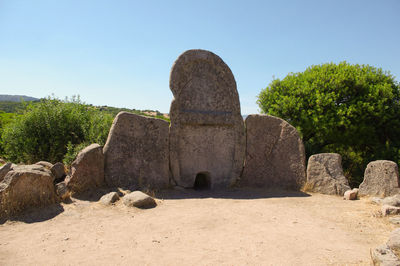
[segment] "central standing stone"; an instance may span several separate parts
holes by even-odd
[[[174,95],[174,99],[171,104],[170,113],[171,122],[170,131],[170,162],[173,178],[178,185],[187,188],[195,186],[196,178],[201,177],[208,187],[213,188],[230,186],[238,179],[242,170],[245,153],[245,145],[244,124],[240,109],[239,98],[234,77],[230,69],[217,55],[205,50],[188,50],[178,57],[171,70],[170,83],[170,88]]]

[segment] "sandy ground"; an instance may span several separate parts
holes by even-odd
[[[255,190],[241,190],[224,192],[172,191],[158,196],[158,207],[145,210],[126,207],[120,202],[113,206],[105,207],[96,202],[76,200],[72,203],[55,206],[44,211],[32,211],[16,220],[8,221],[0,226],[0,265],[370,265],[370,248],[375,247],[385,242],[394,226],[388,223],[386,218],[373,216],[379,208],[366,200],[344,201],[339,197],[314,194],[276,192],[272,193]]]

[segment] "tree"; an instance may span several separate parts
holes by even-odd
[[[257,100],[262,112],[283,118],[297,128],[302,136],[308,157],[313,154],[324,152],[336,152],[342,154],[344,171],[352,186],[356,186],[362,181],[363,173],[367,163],[373,160],[382,159],[392,160],[399,163],[400,155],[400,88],[399,84],[390,73],[368,65],[353,65],[343,62],[339,64],[331,63],[309,67],[302,73],[290,73],[283,80],[275,79],[264,89],[260,93]]]

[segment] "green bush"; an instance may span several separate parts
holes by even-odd
[[[305,145],[307,156],[317,153],[326,152],[336,152],[341,154],[343,158],[343,167],[351,185],[356,187],[362,180],[363,172],[368,162],[378,159],[388,159],[399,163],[400,155],[400,88],[399,84],[390,73],[382,71],[382,69],[366,65],[353,65],[343,62],[339,64],[331,63],[309,67],[302,73],[290,73],[283,80],[275,79],[259,94],[257,102],[261,108],[262,112],[283,118],[296,127],[301,134]]]
[[[32,103],[28,105],[22,116],[18,117],[4,128],[2,136],[2,145],[5,157],[14,162],[33,163],[41,160],[45,160],[53,163],[62,161],[68,150],[83,143],[97,143],[101,145],[105,143],[113,117],[109,114],[101,112],[94,107],[90,107],[81,103],[79,97],[73,97],[69,100],[61,101],[55,98],[44,99],[39,103]]]

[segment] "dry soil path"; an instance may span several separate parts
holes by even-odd
[[[370,248],[384,243],[393,227],[385,218],[373,217],[379,207],[365,200],[345,201],[339,197],[314,194],[307,196],[299,194],[271,193],[245,190],[230,192],[170,192],[159,197],[157,208],[144,210],[126,207],[119,202],[116,206],[103,207],[99,203],[79,200],[53,208],[46,212],[32,212],[16,221],[8,221],[0,226],[0,265],[354,265],[370,265]]]

